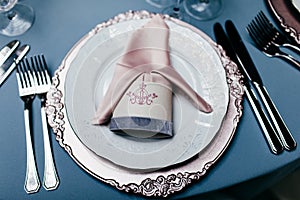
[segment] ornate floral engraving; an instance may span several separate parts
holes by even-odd
[[[296,29],[293,27],[287,24],[283,17],[282,17],[278,15],[278,19],[280,22],[280,24],[284,29],[287,33],[289,33],[291,37],[295,39],[298,44],[300,44],[300,33],[298,33]]]
[[[131,192],[147,196],[157,196],[166,197],[179,191],[180,191],[188,185],[198,180],[205,175],[210,168],[218,159],[223,153],[229,144],[230,143],[230,139],[217,156],[209,159],[202,165],[203,160],[199,161],[201,165],[192,172],[185,172],[184,167],[180,166],[176,168],[183,168],[180,172],[176,173],[172,172],[165,172],[155,178],[146,178],[141,182],[134,182],[127,184],[123,184],[114,179],[106,179],[108,178],[96,174],[85,167],[80,162],[72,152],[72,147],[65,143],[64,136],[65,126],[68,122],[64,112],[63,92],[59,89],[64,87],[60,85],[60,80],[64,79],[61,75],[65,69],[70,58],[70,53],[69,53],[63,61],[61,65],[55,73],[52,86],[47,96],[47,109],[48,121],[53,130],[60,145],[70,154],[72,158],[88,172],[102,181],[120,190],[127,192]],[[220,57],[226,72],[227,82],[229,87],[230,93],[229,111],[233,117],[226,120],[232,120],[228,129],[230,131],[230,138],[233,137],[237,124],[242,114],[242,107],[241,103],[243,96],[242,76],[239,71],[236,64],[231,61],[226,55],[222,47],[217,45],[211,41],[213,46]],[[70,52],[75,53],[76,54],[81,43],[89,37],[106,27],[124,20],[147,18],[155,15],[146,11],[129,11],[129,12],[117,15],[117,16],[107,21],[96,26],[89,34],[76,44]],[[169,16],[165,16],[165,19],[172,20]],[[199,158],[195,158],[196,162]],[[157,98],[154,95],[153,98]]]
[[[129,91],[127,94],[128,97],[129,95],[129,102],[132,104],[146,105],[144,104],[150,105],[152,104],[154,99],[158,97],[156,93],[149,93],[146,88],[147,86],[144,82],[143,80],[142,83],[140,85],[139,89],[133,92]]]
[[[235,98],[235,104],[237,111],[236,120],[236,124],[238,121],[242,114],[242,108],[243,110],[242,103],[244,91],[243,86],[243,76],[240,72],[236,63],[235,63],[227,56],[225,51],[224,50],[221,45],[216,45],[217,52],[220,54],[221,60],[225,69],[226,73],[227,81],[229,86],[230,92]]]
[[[299,44],[300,44],[300,40],[299,23],[297,17],[291,12],[289,7],[292,6],[290,1],[280,0],[267,0],[267,2],[274,14],[279,22],[281,26],[285,31],[287,33]]]
[[[62,67],[59,67],[52,79],[52,85],[48,93],[47,94],[46,109],[46,113],[48,118],[48,122],[51,127],[52,127],[53,131],[56,136],[56,139],[63,148],[70,154],[72,154],[72,150],[70,146],[64,144],[64,140],[63,135],[65,129],[64,124],[65,126],[65,116],[63,111],[61,110],[64,108],[64,104],[62,102],[63,93],[56,87],[58,87],[60,83],[59,78],[59,73],[62,69]]]

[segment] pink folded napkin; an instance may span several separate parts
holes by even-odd
[[[174,87],[183,91],[189,97],[196,108],[207,113],[212,112],[211,106],[190,87],[180,75],[174,69],[171,65],[169,53],[169,28],[161,15],[155,15],[151,20],[142,27],[134,32],[128,42],[125,52],[116,65],[115,71],[111,82],[105,95],[97,109],[97,111],[93,120],[93,124],[104,124],[111,123],[110,128],[114,131],[127,131],[131,129],[140,131],[151,132],[152,136],[158,133],[167,136],[172,136],[172,97],[172,88]],[[157,107],[164,111],[161,117],[159,112],[154,112]]]

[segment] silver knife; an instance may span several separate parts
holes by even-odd
[[[1,69],[3,72],[4,73],[0,74],[0,87],[1,85],[9,75],[15,68],[19,62],[23,59],[30,49],[30,46],[28,45],[24,45],[22,46],[16,50],[14,54],[7,59],[1,67]]]
[[[243,67],[243,69],[246,73],[246,74],[257,90],[262,100],[264,105],[267,109],[268,113],[270,116],[277,132],[286,150],[291,150],[295,149],[297,144],[282,118],[280,114],[272,100],[269,95],[255,66],[240,36],[232,21],[228,20],[225,24],[226,30],[230,39],[234,49],[238,56]]]
[[[21,43],[17,40],[14,40],[12,41],[3,47],[0,52],[0,75],[2,74],[2,70],[1,70],[2,68],[1,67],[6,60],[12,55],[19,45]]]
[[[245,73],[247,73],[242,69],[242,65],[239,60],[236,54],[236,53],[232,47],[230,42],[226,34],[221,25],[222,24],[216,23],[214,26],[214,33],[218,44],[222,45],[227,54],[233,62],[237,64],[242,73],[244,77],[244,87],[245,93],[253,110],[255,114],[255,116],[261,127],[268,144],[272,153],[276,154],[280,154],[283,150],[283,146],[280,140],[271,124],[268,119],[267,116],[261,107],[258,100],[257,99],[255,94],[250,85],[250,81],[248,77]]]

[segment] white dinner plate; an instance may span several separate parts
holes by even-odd
[[[292,0],[292,3],[296,9],[300,12],[300,0]]]
[[[70,65],[65,84],[66,92],[65,98],[67,114],[75,133],[86,146],[98,155],[124,167],[135,169],[155,169],[165,167],[185,161],[201,151],[211,140],[217,132],[227,109],[228,101],[228,88],[224,68],[217,53],[205,39],[198,34],[187,28],[179,25],[171,21],[167,21],[170,31],[170,36],[169,40],[171,61],[173,66],[192,87],[205,99],[211,104],[214,112],[207,114],[199,111],[188,101],[184,95],[176,91],[173,96],[173,113],[174,137],[167,139],[138,138],[122,136],[111,132],[107,126],[92,125],[91,121],[95,114],[98,105],[104,96],[111,81],[117,61],[123,53],[125,46],[132,32],[147,23],[150,19],[133,19],[112,25],[90,38],[80,49],[76,57]]]

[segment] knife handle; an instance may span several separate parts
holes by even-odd
[[[249,88],[249,89],[245,86],[244,85],[245,92],[253,110],[258,121],[263,131],[265,137],[268,143],[270,149],[272,153],[277,154],[281,153],[283,150],[283,146],[280,140],[275,131],[261,107],[252,89]]]
[[[281,116],[275,105],[269,95],[265,87],[264,86],[260,86],[259,84],[254,82],[254,84],[257,89],[270,116],[277,132],[286,150],[291,150],[295,149],[297,144],[286,125]]]

